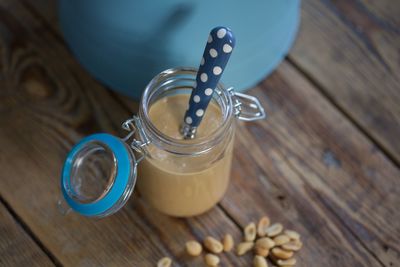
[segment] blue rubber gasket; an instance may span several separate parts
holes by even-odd
[[[62,193],[67,203],[76,212],[86,216],[98,216],[112,208],[119,200],[129,185],[129,178],[131,174],[131,167],[130,154],[122,140],[109,134],[100,133],[91,135],[84,138],[77,144],[72,149],[68,154],[62,170],[61,185]],[[106,195],[100,199],[90,203],[81,203],[71,197],[68,193],[71,189],[70,179],[71,171],[76,156],[89,142],[98,142],[107,146],[113,153],[116,160],[117,168],[117,172],[112,186]]]

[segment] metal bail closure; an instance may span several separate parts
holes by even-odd
[[[120,209],[126,202],[131,194],[135,185],[137,176],[137,161],[134,154],[129,145],[124,142],[124,140],[109,134],[100,133],[91,135],[84,138],[72,148],[67,157],[63,167],[61,181],[61,190],[67,204],[76,212],[86,216],[102,217],[113,213]]]
[[[230,93],[232,95],[235,113],[235,115],[239,120],[246,121],[251,121],[260,120],[266,118],[266,114],[263,107],[259,101],[256,97],[241,93],[235,92],[233,86],[227,89]]]

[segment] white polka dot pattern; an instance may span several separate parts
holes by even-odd
[[[216,75],[220,75],[222,72],[222,68],[218,66],[215,66],[213,69],[213,73]]]
[[[213,48],[212,49],[211,48],[209,52],[211,56],[211,57],[216,58],[218,56],[218,52]]]
[[[193,127],[197,127],[200,123],[206,111],[208,105],[212,98],[215,89],[223,73],[232,51],[235,45],[235,39],[231,30],[225,27],[216,27],[209,34],[204,52],[200,64],[196,79],[197,82],[192,92],[189,103],[189,108],[185,115],[185,123]]]
[[[199,117],[203,116],[204,112],[204,110],[203,109],[199,109],[196,111],[196,115]]]
[[[206,73],[202,73],[200,77],[201,81],[203,82],[207,82],[208,78],[208,75]]]
[[[209,88],[208,87],[205,91],[205,95],[208,96],[212,95],[213,91],[213,89]]]
[[[218,30],[217,33],[217,37],[221,39],[225,36],[227,32],[226,29],[222,28]]]
[[[193,97],[193,101],[196,103],[199,103],[201,99],[200,96],[196,95]]]
[[[230,53],[232,51],[232,47],[228,44],[224,44],[223,47],[223,51],[226,53]]]

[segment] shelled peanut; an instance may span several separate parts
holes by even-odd
[[[270,223],[270,221],[269,217],[265,216],[259,220],[259,221],[257,225],[257,233],[259,237],[264,237],[266,235],[265,230],[269,227]]]
[[[208,266],[213,266],[211,267],[217,266],[220,262],[220,260],[218,256],[210,253],[209,253],[205,255],[205,261]]]
[[[234,241],[232,235],[228,234],[227,234],[223,237],[222,241],[223,247],[224,252],[228,252],[231,251],[234,246]]]
[[[210,236],[209,236],[205,238],[204,242],[204,246],[211,252],[217,254],[222,252],[223,250],[223,244],[218,240]]]
[[[238,256],[241,256],[245,254],[251,250],[254,246],[254,242],[250,241],[245,241],[247,242],[243,242],[239,243],[237,247],[236,252]]]
[[[265,257],[260,256],[256,255],[253,260],[253,266],[256,267],[268,267],[268,264],[265,258]]]
[[[188,241],[185,246],[186,246],[186,250],[189,255],[192,256],[198,256],[200,255],[202,251],[202,247],[200,243],[196,241],[192,240],[193,241]]]
[[[255,240],[256,239],[257,231],[255,223],[251,223],[247,225],[244,230],[244,237],[245,241],[250,242]]]
[[[162,258],[158,261],[157,266],[158,267],[170,267],[172,263],[172,260],[170,258],[166,257]]]

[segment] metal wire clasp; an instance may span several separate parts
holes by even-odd
[[[241,93],[235,92],[233,87],[231,87],[226,90],[231,94],[233,101],[234,109],[234,113],[236,117],[240,120],[245,121],[253,121],[262,119],[266,118],[266,114],[263,107],[259,101],[256,97]]]
[[[133,116],[133,117],[123,122],[122,127],[125,130],[129,132],[124,138],[122,138],[123,141],[129,144],[130,148],[137,152],[140,156],[136,161],[138,163],[144,159],[146,157],[147,153],[146,149],[144,147],[148,145],[150,141],[147,137],[144,131],[140,120],[137,116]],[[135,133],[138,132],[138,136],[142,140],[139,140],[135,138]],[[130,144],[129,141],[131,138],[132,142]]]

